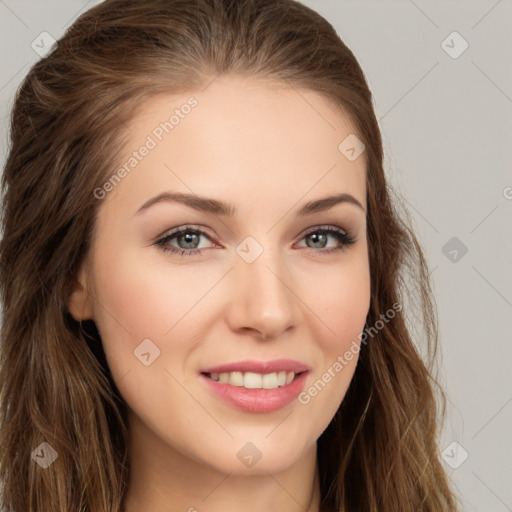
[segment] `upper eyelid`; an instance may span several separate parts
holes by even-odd
[[[155,238],[157,242],[163,239],[169,238],[173,238],[180,235],[184,232],[193,231],[198,231],[200,235],[207,235],[210,240],[215,237],[211,233],[209,228],[191,225],[185,225],[170,229]]]

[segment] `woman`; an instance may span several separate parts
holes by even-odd
[[[0,380],[1,397],[0,470],[4,507],[14,512],[32,510],[84,511],[243,510],[326,511],[455,511],[457,504],[438,456],[435,387],[444,410],[444,395],[432,375],[437,337],[427,266],[416,238],[394,209],[384,175],[381,139],[367,83],[355,57],[321,16],[294,0],[107,0],[78,18],[49,55],[34,66],[19,89],[12,117],[12,145],[3,176],[3,235],[0,258],[3,315]],[[406,280],[415,280],[429,358],[426,365],[416,350],[405,319]]]

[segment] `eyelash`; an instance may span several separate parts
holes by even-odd
[[[329,254],[346,249],[349,246],[355,243],[355,238],[348,232],[332,226],[324,227],[320,226],[304,234],[303,239],[309,235],[317,233],[329,234],[342,243],[339,247],[324,249],[318,249],[306,248],[306,252],[316,256],[319,252],[325,254]],[[204,231],[187,225],[176,229],[155,242],[155,245],[159,246],[164,252],[175,254],[180,254],[180,256],[188,256],[201,255],[204,249],[178,249],[167,245],[170,240],[184,233],[192,232],[193,234],[203,235],[211,241],[210,236]]]

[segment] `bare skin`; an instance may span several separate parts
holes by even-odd
[[[320,503],[316,442],[340,406],[354,373],[358,353],[337,372],[332,366],[359,338],[370,306],[370,278],[366,229],[365,154],[350,162],[337,147],[355,128],[320,95],[281,84],[234,76],[217,77],[205,90],[156,97],[147,102],[130,124],[129,142],[119,167],[151,136],[157,143],[100,202],[94,241],[68,305],[75,319],[93,319],[98,327],[112,375],[130,410],[130,454],[132,463],[125,512],[277,510],[284,512],[318,512]],[[199,373],[207,367],[244,360],[270,361],[283,358],[299,361],[311,368],[304,387],[306,393],[319,379],[325,383],[301,402],[297,399],[273,412],[246,412],[226,403],[210,390]],[[160,201],[138,212],[144,203],[165,191],[196,194],[230,203],[236,210],[233,217],[204,212],[176,202]],[[299,216],[296,212],[307,202],[343,193],[351,195],[361,206],[345,200],[326,210]],[[156,243],[177,228],[188,224],[206,233],[195,239],[181,235],[165,240],[165,247],[190,252],[194,241],[202,254],[172,254]],[[174,128],[157,139],[155,129],[193,95],[198,104],[181,117]],[[323,234],[319,228],[332,227],[351,234],[355,241],[346,245],[332,234]],[[262,457],[250,467],[237,455],[244,446]],[[133,353],[147,338],[146,355],[147,366]],[[243,256],[257,254],[261,252],[250,264]]]

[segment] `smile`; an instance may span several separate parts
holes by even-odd
[[[269,413],[280,409],[292,403],[302,391],[310,371],[309,367],[296,361],[284,359],[266,362],[256,361],[242,361],[209,368],[200,372],[198,376],[212,394],[223,402],[241,411],[256,413]]]
[[[247,389],[275,389],[290,384],[298,374],[292,371],[288,372],[284,371],[262,374],[251,372],[246,372],[234,371],[236,372],[214,373],[207,373],[206,375],[212,380],[233,385],[231,386],[243,387]]]

